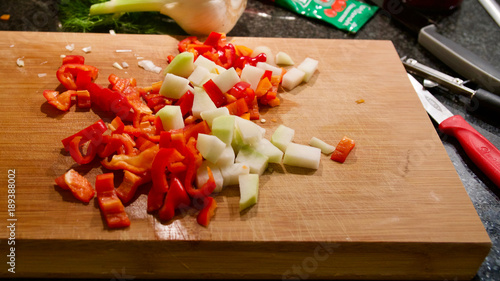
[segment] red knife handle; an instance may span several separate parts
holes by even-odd
[[[472,127],[459,115],[455,115],[445,120],[439,125],[439,128],[443,133],[456,137],[467,154],[476,165],[500,188],[500,151],[490,142]]]

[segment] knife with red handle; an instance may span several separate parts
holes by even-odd
[[[454,115],[430,93],[412,76],[407,74],[423,105],[428,113],[439,125],[439,130],[448,135],[455,137],[459,142],[466,153],[481,171],[490,178],[496,186],[500,187],[500,151],[494,145],[478,132],[462,117],[458,115]]]

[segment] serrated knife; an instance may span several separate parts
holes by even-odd
[[[439,125],[439,130],[448,135],[455,137],[460,143],[465,152],[476,165],[480,169],[490,178],[497,187],[500,187],[500,151],[489,141],[472,127],[464,118],[459,115],[454,115],[438,100],[419,83],[412,75],[407,74],[423,106],[427,112]]]

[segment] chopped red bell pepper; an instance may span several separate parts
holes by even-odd
[[[83,202],[87,203],[95,196],[95,192],[92,186],[88,180],[73,169],[70,169],[69,171],[55,179],[56,184],[62,188],[68,190],[68,189],[73,193],[74,197]]]
[[[151,181],[151,175],[149,172],[141,174],[135,174],[125,170],[123,180],[119,186],[116,190],[116,193],[123,203],[128,203],[134,196],[139,186],[146,183]]]
[[[351,151],[355,146],[355,142],[351,139],[346,136],[344,136],[340,142],[339,142],[331,156],[331,159],[335,161],[340,163],[344,163],[347,157]]]
[[[183,186],[181,182],[177,177],[173,177],[170,181],[170,186],[167,194],[165,198],[163,206],[158,210],[158,216],[160,220],[167,221],[171,220],[175,215],[175,210],[185,208],[191,206],[191,201]]]
[[[190,44],[196,44],[203,45],[203,43],[198,40],[196,36],[191,36],[181,40],[178,44],[178,49],[180,53],[187,51]]]
[[[250,87],[252,86],[248,83],[243,81],[241,81],[237,83],[228,91],[228,95],[229,94],[233,96],[237,99],[242,98],[244,98],[248,105],[250,105],[254,99],[255,93]]]
[[[77,82],[78,76],[82,75],[85,77],[89,77],[91,82],[92,82],[97,78],[98,74],[98,69],[93,66],[86,65],[80,64],[63,64],[57,71],[56,75],[61,84],[68,90],[78,90]],[[79,79],[83,81],[87,81],[89,79]]]
[[[109,228],[118,228],[127,227],[130,225],[130,221],[125,211],[123,204],[118,197],[115,190],[114,183],[114,173],[105,173],[97,176],[95,186],[97,194],[98,203],[103,216]]]
[[[200,153],[196,148],[196,140],[191,137],[186,145],[186,164],[187,168],[185,177],[184,181],[184,185],[188,194],[195,200],[200,200],[200,199],[208,196],[215,190],[216,186],[215,180],[212,172],[208,166],[207,169],[209,178],[205,184],[201,187],[195,188],[193,184],[198,169],[201,165],[203,159]]]
[[[246,64],[248,64],[254,66],[259,62],[266,62],[267,60],[267,56],[265,53],[261,53],[255,57],[241,56],[237,58],[233,65],[233,67],[243,69]]]
[[[81,165],[87,164],[89,163],[94,159],[97,152],[97,146],[99,145],[91,140],[87,141],[83,141],[82,142],[83,138],[82,136],[77,136],[71,140],[69,146],[69,151],[71,156],[75,161],[76,162]],[[81,150],[83,149],[86,144],[87,146],[87,151],[85,155],[83,155]]]
[[[226,104],[227,100],[225,96],[219,88],[213,81],[212,78],[202,85],[204,89],[214,103],[216,107],[220,107]]]
[[[128,134],[113,134],[109,135],[103,136],[103,142],[102,140],[103,145],[99,147],[97,153],[101,158],[110,157],[113,153],[129,155],[136,155],[137,150],[135,148],[135,143]]]
[[[63,145],[68,152],[71,148],[69,147],[71,142],[75,137],[80,136],[82,137],[81,142],[86,142],[90,140],[91,141],[96,145],[99,145],[102,141],[102,139],[103,133],[107,131],[107,127],[105,123],[104,123],[102,119],[98,120],[98,121],[82,130],[75,134],[62,140]]]
[[[216,49],[220,46],[223,46],[225,43],[225,34],[216,32],[211,32],[203,44],[206,45],[211,46]]]
[[[148,212],[152,212],[157,210],[161,207],[164,202],[165,195],[169,190],[166,174],[167,167],[173,163],[182,161],[185,158],[176,149],[172,148],[161,148],[157,154],[153,161],[151,172],[152,179],[153,185],[148,195],[147,208]]]
[[[227,69],[232,68],[236,61],[236,52],[234,47],[232,44],[228,43],[221,47],[219,47],[217,51],[219,55],[220,61],[222,66]]]
[[[184,134],[185,140],[190,140],[188,139],[193,138],[197,139],[198,138],[198,134],[202,133],[203,134],[210,134],[211,130],[206,120],[203,120],[203,121],[193,124],[186,125],[183,130]]]
[[[77,106],[80,108],[91,108],[91,104],[90,93],[86,90],[80,90],[76,92],[77,98]]]
[[[204,199],[204,206],[202,210],[199,213],[197,217],[197,223],[201,225],[206,227],[210,224],[211,219],[215,214],[215,209],[216,211],[217,204],[214,198],[212,197],[207,197],[205,198]]]
[[[136,155],[131,156],[122,154],[118,155],[114,155],[110,161],[103,159],[100,163],[106,168],[112,170],[117,170],[121,169],[129,171],[136,174],[140,174],[148,171],[151,169],[153,160],[158,152],[159,147],[156,145],[143,151]]]
[[[181,96],[181,98],[174,104],[180,106],[181,112],[183,116],[186,116],[191,110],[193,105],[194,99],[194,95],[189,89],[185,94]]]
[[[83,65],[85,61],[85,59],[83,56],[77,55],[68,55],[63,58],[62,62],[63,66],[65,64],[81,64]]]
[[[225,107],[228,108],[230,114],[233,115],[240,116],[250,111],[247,104],[244,98],[240,98],[234,102],[226,105]]]
[[[77,92],[73,90],[69,90],[64,92],[60,94],[59,93],[58,91],[46,90],[43,92],[43,96],[45,97],[49,104],[50,104],[58,109],[62,111],[67,111],[70,109],[71,105],[71,98],[77,94]]]

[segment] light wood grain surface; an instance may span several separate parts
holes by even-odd
[[[94,184],[96,175],[102,173],[98,162],[80,168],[63,149],[60,140],[102,118],[109,122],[111,116],[98,112],[73,109],[62,114],[47,104],[41,92],[46,89],[55,90],[60,85],[54,74],[61,63],[60,54],[85,55],[86,63],[100,68],[99,84],[107,85],[108,74],[137,78],[139,86],[148,86],[162,77],[137,67],[138,55],[165,68],[167,54],[177,54],[177,39],[169,36],[10,32],[0,32],[0,172],[3,183],[0,192],[0,221],[7,225],[7,169],[16,169],[16,230],[17,276],[95,277],[112,278],[114,271],[139,278],[268,278],[415,279],[471,279],[489,251],[490,240],[426,113],[412,89],[392,43],[387,41],[257,38],[230,38],[234,43],[254,47],[265,45],[273,50],[286,52],[298,63],[307,57],[319,59],[319,69],[308,83],[280,94],[281,106],[263,111],[267,139],[280,123],[296,130],[294,142],[306,144],[313,135],[334,145],[345,135],[356,140],[356,147],[343,165],[335,162],[323,154],[319,170],[307,170],[275,164],[261,177],[259,203],[243,214],[238,211],[239,192],[237,187],[228,187],[216,197],[218,208],[209,228],[198,226],[194,214],[179,215],[172,222],[164,223],[146,212],[146,190],[125,207],[132,223],[128,229],[109,231],[105,226],[96,203],[83,204],[75,200],[72,195],[54,185],[54,179],[72,167],[83,173]],[[8,231],[4,227],[0,237],[2,262],[6,259]],[[124,70],[114,69],[111,64],[126,61],[131,67]],[[25,67],[17,67],[16,59],[24,57]],[[131,49],[131,53],[115,53],[116,49]],[[67,44],[75,44],[73,53],[64,48]],[[81,48],[92,46],[92,53],[85,54]],[[1,269],[0,276],[10,276],[6,269]],[[355,103],[363,98],[366,103]]]

